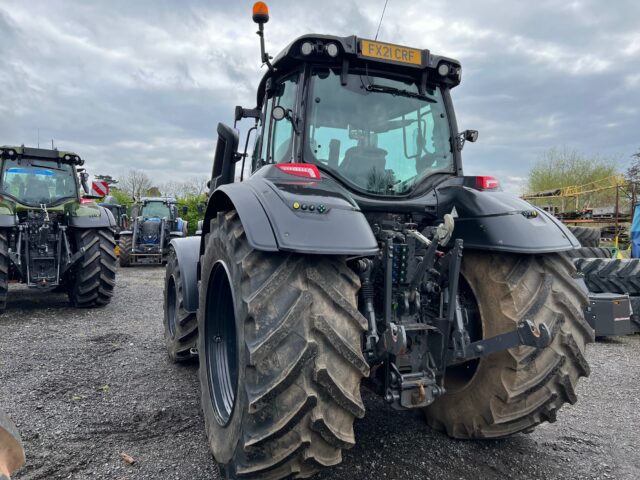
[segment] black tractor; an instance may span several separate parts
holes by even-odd
[[[149,197],[140,199],[132,208],[130,229],[121,231],[119,243],[120,257],[120,266],[127,267],[137,264],[165,264],[167,258],[170,240],[174,238],[187,237],[187,222],[178,216],[178,211],[175,199],[166,197]]]
[[[209,198],[201,237],[173,240],[166,272],[164,316],[166,346],[175,362],[199,356],[202,405],[211,450],[226,478],[269,479],[306,478],[322,468],[340,463],[343,449],[355,445],[353,421],[366,415],[359,388],[364,384],[396,410],[421,409],[429,425],[459,439],[506,437],[554,420],[562,404],[576,402],[576,383],[590,372],[584,353],[586,343],[593,341],[593,330],[585,320],[586,292],[574,281],[575,267],[562,252],[580,247],[574,236],[551,215],[502,190],[492,176],[464,176],[461,155],[464,144],[477,139],[477,131],[458,131],[450,92],[461,80],[460,62],[431,52],[349,36],[306,35],[295,40],[273,60],[264,50],[263,27],[269,16],[260,1],[254,10],[267,71],[258,88],[256,108],[236,108],[235,119],[253,118],[256,137],[252,155],[238,152],[239,133],[234,129],[219,123]],[[244,178],[244,161],[250,161],[251,176]]]
[[[76,307],[99,307],[110,302],[115,284],[116,259],[114,234],[115,220],[109,211],[97,205],[95,199],[83,196],[90,190],[87,184],[88,176],[81,167],[85,162],[76,153],[19,146],[1,146],[0,154],[0,312],[5,310],[9,283],[23,283],[34,289],[67,291],[71,302]]]
[[[111,212],[116,222],[116,225],[114,229],[114,236],[117,242],[120,236],[120,232],[128,229],[128,223],[127,206],[119,204],[117,200],[111,195],[105,197],[99,205]]]

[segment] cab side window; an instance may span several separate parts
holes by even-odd
[[[269,149],[266,159],[267,163],[284,163],[291,160],[293,153],[293,136],[294,132],[291,122],[287,119],[277,121],[271,120],[271,111],[274,106],[281,106],[289,110],[295,110],[297,90],[299,76],[297,73],[282,80],[276,85],[275,92],[266,112],[265,124],[271,123],[271,140],[269,143]]]

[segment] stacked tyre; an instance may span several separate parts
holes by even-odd
[[[568,227],[572,234],[573,234],[583,247],[599,247],[600,240],[601,236],[601,231],[599,228],[583,227]]]
[[[591,258],[576,258],[574,262],[578,270],[584,277],[585,282],[588,288],[591,293],[605,293],[628,294],[630,299],[633,312],[632,319],[637,325],[638,331],[640,331],[640,259]]]

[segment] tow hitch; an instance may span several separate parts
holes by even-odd
[[[536,348],[545,348],[551,343],[552,339],[550,332],[546,324],[541,323],[538,327],[529,320],[525,320],[519,324],[518,329],[486,339],[470,343],[463,349],[459,349],[449,350],[446,362],[447,366],[458,364],[464,362],[500,351],[520,346],[528,346]]]

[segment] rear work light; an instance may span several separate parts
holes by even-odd
[[[500,187],[500,183],[497,178],[486,175],[481,175],[474,178],[476,179],[475,184],[476,188],[480,190],[498,190]]]
[[[280,170],[288,174],[295,176],[318,180],[322,180],[318,169],[315,165],[300,163],[287,163],[285,164],[276,164],[275,166]]]

